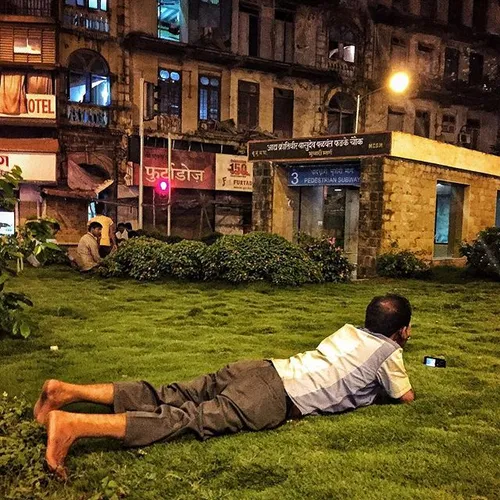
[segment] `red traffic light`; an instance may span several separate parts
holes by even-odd
[[[167,179],[162,178],[157,180],[155,189],[157,193],[164,196],[168,195],[169,189],[169,180]]]

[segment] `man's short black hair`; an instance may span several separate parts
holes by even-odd
[[[90,231],[97,228],[101,228],[101,230],[103,226],[98,222],[94,221],[89,224],[88,229]]]
[[[125,223],[121,222],[117,224],[117,228],[124,227],[122,228],[126,228],[126,227]]]
[[[404,297],[396,294],[385,294],[387,295],[374,297],[366,309],[365,323],[365,327],[373,333],[379,333],[389,337],[402,328],[410,325],[412,310],[409,300]]]

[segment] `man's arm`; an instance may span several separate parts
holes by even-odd
[[[89,244],[89,248],[91,256],[93,260],[96,264],[100,263],[102,259],[101,258],[99,254],[99,247],[96,241],[96,244]]]

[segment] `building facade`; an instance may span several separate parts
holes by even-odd
[[[23,161],[11,154],[28,154],[38,166],[34,178],[26,161],[22,165],[26,181],[22,188],[17,222],[31,215],[51,215],[61,222],[60,240],[73,244],[84,230],[94,200],[105,201],[108,214],[120,221],[130,221],[137,227],[140,102],[143,80],[153,85],[149,103],[155,110],[144,124],[144,226],[165,232],[166,200],[156,185],[167,176],[168,143],[172,145],[172,234],[196,238],[213,231],[241,232],[260,227],[267,203],[258,190],[252,195],[252,164],[245,159],[249,140],[327,136],[352,133],[356,127],[356,98],[360,96],[359,132],[400,131],[487,153],[496,151],[498,131],[497,73],[500,5],[494,0],[431,0],[385,1],[365,0],[324,2],[288,0],[8,0],[0,6],[0,67],[2,87],[0,107],[0,153],[7,163]],[[349,209],[359,196],[356,186],[326,185],[314,192],[302,192],[300,221],[286,230],[291,239],[297,231],[326,234],[344,241],[351,221]],[[384,89],[389,73],[400,68],[410,73],[412,86],[404,96],[395,96]],[[256,185],[266,181],[257,174]]]

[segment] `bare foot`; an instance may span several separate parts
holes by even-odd
[[[71,419],[66,412],[54,410],[49,413],[47,420],[47,435],[48,433],[46,456],[46,463],[49,469],[61,479],[67,480],[67,471],[64,466],[64,462],[68,452],[75,439],[72,430]]]
[[[45,424],[49,413],[54,410],[57,410],[71,401],[65,393],[64,389],[65,383],[57,380],[47,380],[43,385],[41,394],[35,405],[33,413],[36,420],[41,424]]]

